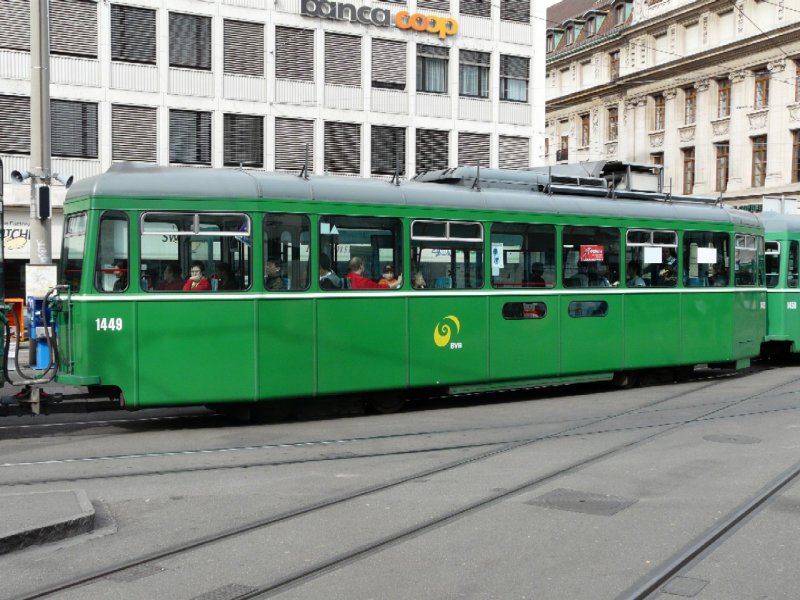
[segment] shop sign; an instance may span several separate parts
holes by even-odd
[[[6,258],[29,258],[29,254],[30,226],[28,221],[22,221],[14,219],[9,219],[4,221],[4,238],[3,242],[4,250],[4,254]]]
[[[305,16],[356,23],[381,27],[389,27],[393,24],[399,29],[433,33],[443,39],[458,32],[458,23],[455,19],[441,17],[419,13],[411,14],[407,11],[400,11],[392,18],[391,12],[387,9],[364,6],[357,7],[351,4],[340,2],[330,2],[326,0],[300,0],[300,13]]]

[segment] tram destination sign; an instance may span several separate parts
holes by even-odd
[[[303,16],[342,21],[380,27],[389,27],[394,26],[400,29],[437,34],[442,39],[457,33],[459,28],[458,23],[455,19],[419,13],[411,14],[407,11],[400,11],[393,17],[389,9],[358,6],[342,2],[333,2],[325,0],[300,0],[300,12]]]

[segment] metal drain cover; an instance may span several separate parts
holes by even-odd
[[[577,491],[566,489],[557,489],[526,503],[527,504],[602,516],[611,516],[635,503],[637,499],[630,499],[608,495]]]
[[[254,592],[258,588],[239,584],[229,584],[194,597],[192,600],[232,600],[241,596]]]
[[[695,597],[710,581],[695,578],[681,577],[675,577],[660,590],[665,593],[685,597]]]
[[[106,578],[118,582],[133,582],[162,572],[166,569],[156,564],[149,564],[138,565],[109,575]]]
[[[703,440],[720,443],[739,444],[756,444],[763,441],[759,438],[743,435],[720,435],[714,434],[713,435],[703,436]]]

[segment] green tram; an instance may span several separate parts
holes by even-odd
[[[104,174],[75,183],[64,204],[65,222],[56,306],[58,383],[89,386],[121,397],[126,408],[193,404],[267,407],[270,400],[353,394],[381,402],[421,389],[460,392],[615,379],[624,384],[640,369],[689,369],[700,363],[747,367],[765,335],[766,311],[763,231],[756,216],[726,207],[665,197],[654,184],[652,169],[600,162],[585,176],[545,171],[483,170],[463,167],[424,174],[408,182],[211,169],[116,165]],[[388,287],[377,283],[390,269]]]
[[[800,320],[798,306],[800,299],[800,289],[797,284],[800,279],[800,216],[787,215],[767,212],[759,215],[765,231],[765,261],[768,310],[767,330],[762,353],[766,355],[800,351]]]

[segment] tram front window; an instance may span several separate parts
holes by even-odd
[[[86,212],[68,216],[64,227],[64,231],[61,254],[59,282],[70,286],[71,292],[79,292],[85,251],[86,231],[86,223],[87,217]]]
[[[129,251],[129,227],[127,214],[116,211],[108,211],[103,213],[100,220],[95,273],[95,287],[99,292],[116,293],[124,292],[130,288]]]

